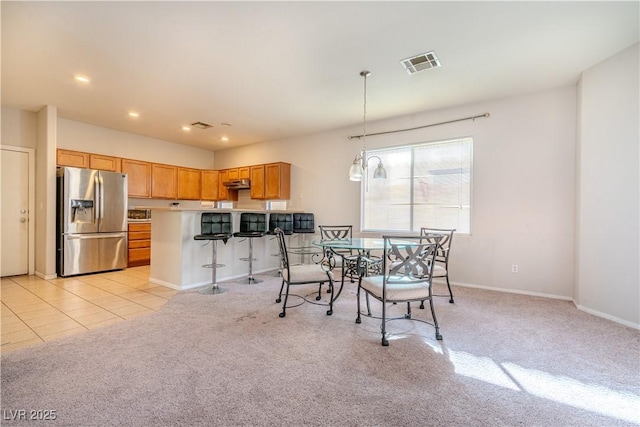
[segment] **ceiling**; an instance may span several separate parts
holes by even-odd
[[[281,139],[362,124],[363,111],[363,69],[373,72],[367,80],[367,117],[370,121],[574,84],[582,71],[639,41],[639,2],[435,2],[423,1],[401,2],[221,2],[12,2],[2,1],[2,105],[35,112],[47,104],[57,107],[59,117],[215,151],[247,144]],[[400,65],[401,59],[434,50],[443,66],[411,75]],[[213,128],[184,131],[181,127],[199,121],[211,124]],[[91,78],[88,84],[73,80],[76,74]],[[128,117],[129,110],[139,112],[139,118]]]

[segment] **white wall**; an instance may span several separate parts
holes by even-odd
[[[2,106],[2,110],[1,125],[2,125],[1,142],[4,145],[36,149],[36,113],[21,110]]]
[[[639,249],[640,195],[639,157],[640,153],[639,62],[640,45],[637,44],[583,72],[580,85],[578,132],[578,179],[580,183],[577,202],[576,279],[575,300],[577,305],[584,310],[636,327],[640,326],[640,277],[639,273],[640,255]]]
[[[200,169],[212,169],[214,162],[214,152],[166,141],[64,119],[58,119],[58,148],[96,153],[157,163],[161,163]],[[129,207],[154,206],[166,206],[174,200],[161,200],[137,199],[129,198]],[[199,201],[179,201],[183,207],[194,207],[200,205]]]
[[[178,144],[167,141],[142,136],[64,119],[58,119],[58,148],[89,152],[152,162],[202,169],[209,169],[213,167],[214,152],[202,149]]]
[[[38,276],[49,278],[55,277],[56,270],[55,263],[55,198],[56,148],[63,148],[188,167],[207,169],[212,168],[214,163],[214,153],[210,151],[91,125],[59,118],[55,106],[45,106],[37,113],[2,106],[2,144],[35,149],[36,157],[35,230],[36,247],[35,256],[35,269]],[[130,203],[137,205],[165,205],[171,201],[153,201],[146,199],[131,199]],[[183,201],[183,206],[199,205],[199,202]]]
[[[44,106],[37,114],[37,124],[36,167],[35,222],[35,274],[43,278],[48,279],[56,277],[56,151],[56,139],[57,109],[52,106]]]
[[[491,117],[413,131],[367,138],[367,147],[373,148],[467,136],[474,137],[472,236],[456,236],[452,252],[451,277],[455,282],[570,299],[573,292],[574,256],[573,249],[576,98],[576,87],[570,86],[531,95],[499,100],[370,123],[367,127],[368,133],[413,127],[490,112]],[[360,184],[348,181],[348,168],[362,144],[357,140],[348,140],[346,136],[362,133],[359,127],[216,152],[216,168],[222,168],[274,161],[292,162],[292,196],[290,208],[314,212],[317,224],[353,224],[357,230],[360,226]],[[511,264],[518,264],[520,273],[511,273]],[[370,102],[383,102],[372,96]]]
[[[578,88],[570,86],[539,93],[369,123],[368,132],[407,128],[489,112],[492,117],[407,132],[368,138],[368,147],[373,148],[467,136],[474,137],[473,209],[472,236],[456,236],[451,263],[453,282],[572,299],[584,310],[636,327],[640,324],[639,293],[639,171],[638,44],[621,53],[584,72]],[[360,126],[313,135],[226,150],[212,153],[153,139],[61,119],[56,122],[58,147],[202,168],[222,168],[278,161],[292,162],[292,197],[289,208],[315,212],[317,224],[338,223],[360,226],[360,185],[347,180],[348,167],[361,146],[358,140],[349,141],[346,136],[361,133]],[[36,145],[36,114],[2,108],[2,144],[32,147]],[[37,158],[39,175],[42,162],[50,162],[51,152],[41,153],[38,142]],[[46,176],[38,175],[38,186],[48,187]],[[511,264],[519,264],[520,274],[511,273]],[[369,102],[384,102],[376,99],[372,88]],[[53,114],[44,114],[42,120],[48,123]],[[47,227],[49,217],[43,224],[40,218],[38,227]]]

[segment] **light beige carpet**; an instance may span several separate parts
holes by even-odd
[[[579,311],[569,302],[465,288],[454,287],[456,304],[449,304],[446,298],[436,298],[436,311],[444,340],[436,342],[432,326],[404,320],[390,322],[391,346],[381,347],[379,320],[364,318],[362,324],[355,324],[355,285],[348,284],[329,317],[325,307],[307,303],[288,310],[286,318],[279,318],[280,306],[274,302],[280,285],[279,277],[259,276],[266,281],[258,285],[222,284],[230,290],[214,297],[191,292],[179,293],[158,313],[2,355],[2,425],[121,426],[276,426],[282,425],[385,426],[640,426],[640,332]],[[25,421],[10,418],[20,410],[54,410],[55,421]],[[296,287],[294,293],[312,293],[316,286]],[[429,311],[415,308],[414,315],[429,317]]]

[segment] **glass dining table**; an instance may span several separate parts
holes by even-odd
[[[346,238],[344,239],[316,239],[312,241],[312,245],[328,249],[349,249],[364,252],[370,252],[373,250],[384,250],[384,239],[380,238]]]
[[[358,278],[362,274],[378,274],[382,268],[382,256],[372,256],[372,251],[384,251],[384,239],[380,238],[370,238],[360,237],[358,238],[332,239],[316,239],[312,240],[311,244],[322,249],[324,256],[323,262],[330,268],[334,268],[336,264],[336,258],[340,258],[343,271],[340,288],[331,298],[334,302],[339,296],[344,286],[345,268],[353,269]],[[346,250],[355,252],[353,254],[345,255]]]

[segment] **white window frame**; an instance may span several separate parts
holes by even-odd
[[[423,142],[368,150],[366,154],[368,159],[374,156],[383,157],[385,153],[406,149],[411,150],[411,176],[409,193],[410,201],[409,225],[411,229],[375,228],[366,228],[366,215],[365,198],[370,186],[379,179],[373,179],[373,172],[378,163],[378,159],[373,159],[368,162],[368,169],[361,184],[360,212],[361,216],[360,220],[362,232],[374,232],[378,233],[391,232],[407,232],[414,233],[419,232],[421,227],[430,227],[439,228],[431,224],[415,224],[414,219],[415,204],[414,199],[415,167],[413,155],[413,150],[418,147],[423,146],[450,143],[457,141],[469,141],[470,145],[469,180],[469,217],[468,232],[458,229],[455,234],[467,235],[470,236],[472,232],[473,216],[473,165],[474,161],[473,156],[473,149],[474,141],[472,136],[463,136],[465,137],[450,138],[442,140]],[[389,171],[392,166],[385,163],[385,168]]]

